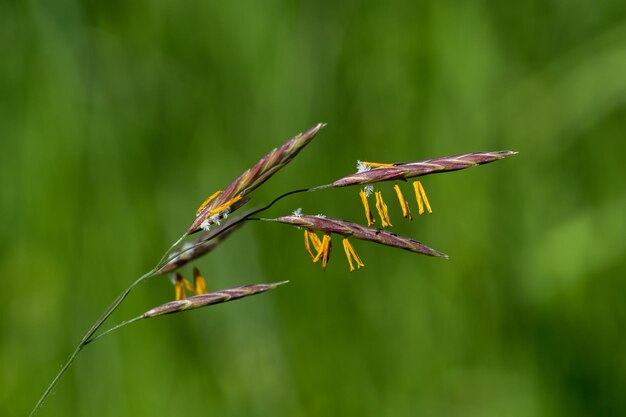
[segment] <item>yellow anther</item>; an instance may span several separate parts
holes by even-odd
[[[357,264],[357,268],[361,268],[361,267],[365,266],[357,254],[347,238],[343,238],[343,245],[345,253],[349,263],[350,269],[350,271],[354,271],[354,267],[352,261],[353,258]]]
[[[238,201],[241,200],[242,196],[241,195],[237,195],[237,196],[231,199],[218,207],[211,210],[210,211],[208,215],[211,216],[219,213],[231,206]]]
[[[175,276],[175,296],[176,300],[180,300],[181,299],[186,298],[185,283],[186,280],[178,273]]]
[[[362,161],[362,165],[363,164],[372,168],[391,168],[395,166],[394,164],[382,163],[370,162]]]
[[[304,232],[304,242],[305,248],[308,254],[310,255],[311,259],[315,259],[315,256],[311,250],[309,240],[313,241],[314,248],[317,250],[315,246],[315,242],[311,236],[309,235],[314,235],[316,239],[318,237],[313,233],[305,229]]]
[[[197,210],[197,213],[199,213],[213,200],[220,194],[221,194],[222,191],[218,191],[216,192],[207,198]]]
[[[310,255],[313,262],[317,262],[323,254],[324,246],[324,241],[319,239],[319,237],[313,232],[305,229],[304,234],[304,242],[306,251]],[[310,247],[310,243],[312,244],[316,254],[314,255]]]
[[[375,192],[376,203],[376,207],[378,212],[381,219],[381,224],[383,228],[393,226],[390,222],[387,206],[383,200],[381,192]]]
[[[423,186],[419,180],[413,182],[416,198],[418,205],[419,214],[421,215],[424,214],[424,205],[429,214],[432,214],[432,210],[427,197]]]
[[[404,197],[400,188],[396,183],[393,188],[396,192],[404,217],[411,221],[412,219],[411,213],[409,208],[408,203]]]
[[[194,268],[193,272],[194,274],[194,292],[196,295],[209,293],[208,292],[206,282],[203,276],[197,268]]]
[[[370,209],[367,197],[367,193],[363,190],[361,190],[359,194],[363,205],[364,206],[365,214],[368,224],[368,226],[371,226],[375,221],[371,212]]]
[[[319,252],[321,249],[322,251],[322,242],[319,238],[314,232],[310,231],[309,232],[309,237],[316,251]]]
[[[323,238],[321,242],[321,249],[318,253],[313,260],[314,263],[318,262],[321,257],[322,261],[322,266],[325,271],[329,258],[330,258],[331,240],[330,234],[324,234]]]

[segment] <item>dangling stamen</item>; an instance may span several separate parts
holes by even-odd
[[[349,263],[350,269],[350,271],[354,271],[354,267],[352,261],[352,257],[355,260],[359,269],[366,265],[364,265],[347,238],[343,238],[343,245],[345,253]]]
[[[309,240],[310,240],[314,248],[318,255],[319,255],[322,247],[322,243],[318,237],[315,233],[305,229],[304,232],[304,240],[305,248],[311,258],[315,262],[316,255],[313,254],[310,247]]]
[[[413,182],[416,198],[418,205],[420,215],[424,214],[424,204],[429,214],[432,214],[432,210],[427,197],[423,186],[419,180]]]
[[[329,234],[325,234],[322,242],[326,241],[326,243],[323,247],[322,267],[325,270],[330,257],[331,242],[331,238]]]
[[[429,214],[432,214],[432,209],[430,205],[424,188],[421,182],[419,181],[418,181],[420,189],[421,194],[425,204],[427,210]]]
[[[193,272],[194,274],[194,292],[196,295],[209,293],[206,286],[206,282],[204,278],[198,269],[199,268],[194,268]]]
[[[175,278],[175,296],[176,300],[180,300],[181,299],[186,298],[186,294],[184,282],[185,281],[183,277],[178,273],[176,273]]]
[[[411,221],[412,219],[411,213],[409,208],[408,203],[404,197],[400,188],[396,183],[393,188],[396,192],[404,217]]]
[[[309,236],[313,245],[315,249],[315,250],[319,252],[322,248],[323,247],[322,242],[319,238],[314,232],[310,231],[309,232]]]
[[[330,234],[325,233],[321,242],[321,249],[313,260],[314,263],[318,262],[321,257],[322,261],[322,266],[325,271],[330,255],[331,243],[331,239]]]
[[[380,191],[375,192],[376,203],[376,207],[378,212],[381,219],[381,224],[383,228],[393,226],[390,222],[387,206],[383,199]]]
[[[305,229],[304,232],[304,241],[305,249],[312,259],[316,258],[315,257],[312,252],[310,248],[309,239],[309,231]]]
[[[206,206],[220,194],[221,194],[222,191],[221,190],[216,192],[207,198],[197,210],[197,214],[201,212]]]
[[[368,224],[368,226],[371,226],[375,221],[371,212],[370,209],[367,197],[367,193],[365,190],[361,190],[359,194],[360,197],[363,205],[364,206],[365,214]]]

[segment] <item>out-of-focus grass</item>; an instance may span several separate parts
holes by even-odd
[[[255,193],[255,202],[267,201],[285,190],[327,182],[352,171],[355,160],[403,161],[471,151],[509,149],[521,151],[517,157],[475,169],[424,179],[436,214],[402,224],[397,207],[390,207],[398,230],[451,255],[449,262],[362,243],[355,244],[367,267],[350,274],[338,247],[326,273],[308,262],[298,231],[275,224],[250,224],[199,264],[214,288],[289,278],[292,284],[261,297],[134,325],[87,348],[40,414],[44,416],[151,416],[155,415],[288,416],[554,416],[623,415],[626,363],[622,360],[626,255],[624,135],[626,115],[626,6],[619,2],[521,2],[513,6],[499,2],[365,2],[116,2],[94,3],[63,1],[0,2],[0,271],[4,281],[0,297],[0,415],[25,415],[97,314],[133,279],[148,269],[188,224],[198,203],[285,139],[321,120],[330,124],[292,164]],[[363,221],[356,190],[347,189],[294,197],[271,210],[277,216],[302,206],[306,211]],[[141,286],[112,318],[115,323],[171,298],[172,288],[164,278]],[[392,198],[391,186],[380,188]]]

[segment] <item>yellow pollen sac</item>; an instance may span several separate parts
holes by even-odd
[[[194,268],[193,273],[194,271],[194,292],[196,295],[209,293],[208,292],[205,279],[197,268]]]
[[[330,234],[325,233],[321,242],[321,246],[320,250],[316,256],[313,260],[314,263],[318,262],[321,257],[322,260],[322,266],[325,271],[329,258],[330,258],[331,240]]]
[[[364,206],[365,214],[368,224],[368,226],[371,226],[375,221],[371,212],[367,198],[367,193],[363,190],[361,190],[359,194],[363,205]]]
[[[361,163],[372,168],[391,168],[395,166],[394,164],[382,163],[370,162],[366,162],[364,161]]]
[[[419,213],[420,215],[424,214],[424,204],[429,214],[432,214],[432,210],[427,197],[423,186],[420,181],[414,181],[413,184],[418,205]]]
[[[187,280],[186,280],[178,273],[175,276],[175,299],[178,300],[185,298],[186,298],[185,283],[185,281],[190,285]]]
[[[343,238],[343,245],[345,253],[349,263],[350,269],[350,271],[354,271],[355,269],[352,262],[353,258],[357,264],[357,268],[361,269],[360,268],[365,266],[357,254],[347,238]]]
[[[214,209],[210,210],[209,214],[207,215],[211,216],[218,213],[231,206],[238,201],[241,200],[242,196],[241,195],[237,195],[237,196],[231,199],[225,203]]]
[[[408,203],[404,197],[400,188],[396,183],[393,188],[396,192],[404,217],[410,221],[412,220],[412,218]]]
[[[318,237],[315,233],[305,229],[304,232],[304,240],[305,248],[308,253],[311,257],[312,260],[314,260],[316,256],[313,253],[310,248],[309,239],[311,242],[315,250],[319,255],[322,247],[322,243]]]
[[[375,192],[376,202],[376,207],[378,212],[381,219],[381,224],[383,228],[393,226],[390,222],[387,205],[385,203],[380,192]]]
[[[216,192],[207,198],[197,210],[197,214],[201,212],[206,206],[220,194],[221,194],[222,191],[221,190]]]

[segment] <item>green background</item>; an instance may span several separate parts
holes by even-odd
[[[450,255],[449,262],[358,241],[352,242],[367,267],[350,274],[338,238],[326,273],[307,259],[300,230],[273,223],[251,223],[198,263],[212,289],[290,278],[292,284],[254,298],[134,324],[87,347],[39,414],[45,416],[626,416],[626,366],[624,324],[626,317],[626,164],[626,3],[617,1],[341,1],[178,1],[0,1],[0,277],[0,416],[26,415],[86,330],[112,299],[153,264],[190,223],[198,203],[293,135],[323,120],[329,124],[298,158],[256,192],[252,204],[259,205],[290,189],[323,184],[354,171],[355,160],[408,161],[475,151],[511,149],[521,154],[483,167],[423,178],[435,214],[403,222],[389,182],[378,187],[387,198],[396,232],[413,237]],[[304,212],[364,221],[356,188],[291,197],[266,214],[277,217],[303,206]],[[141,285],[112,317],[110,326],[171,299],[174,290],[165,276]]]

